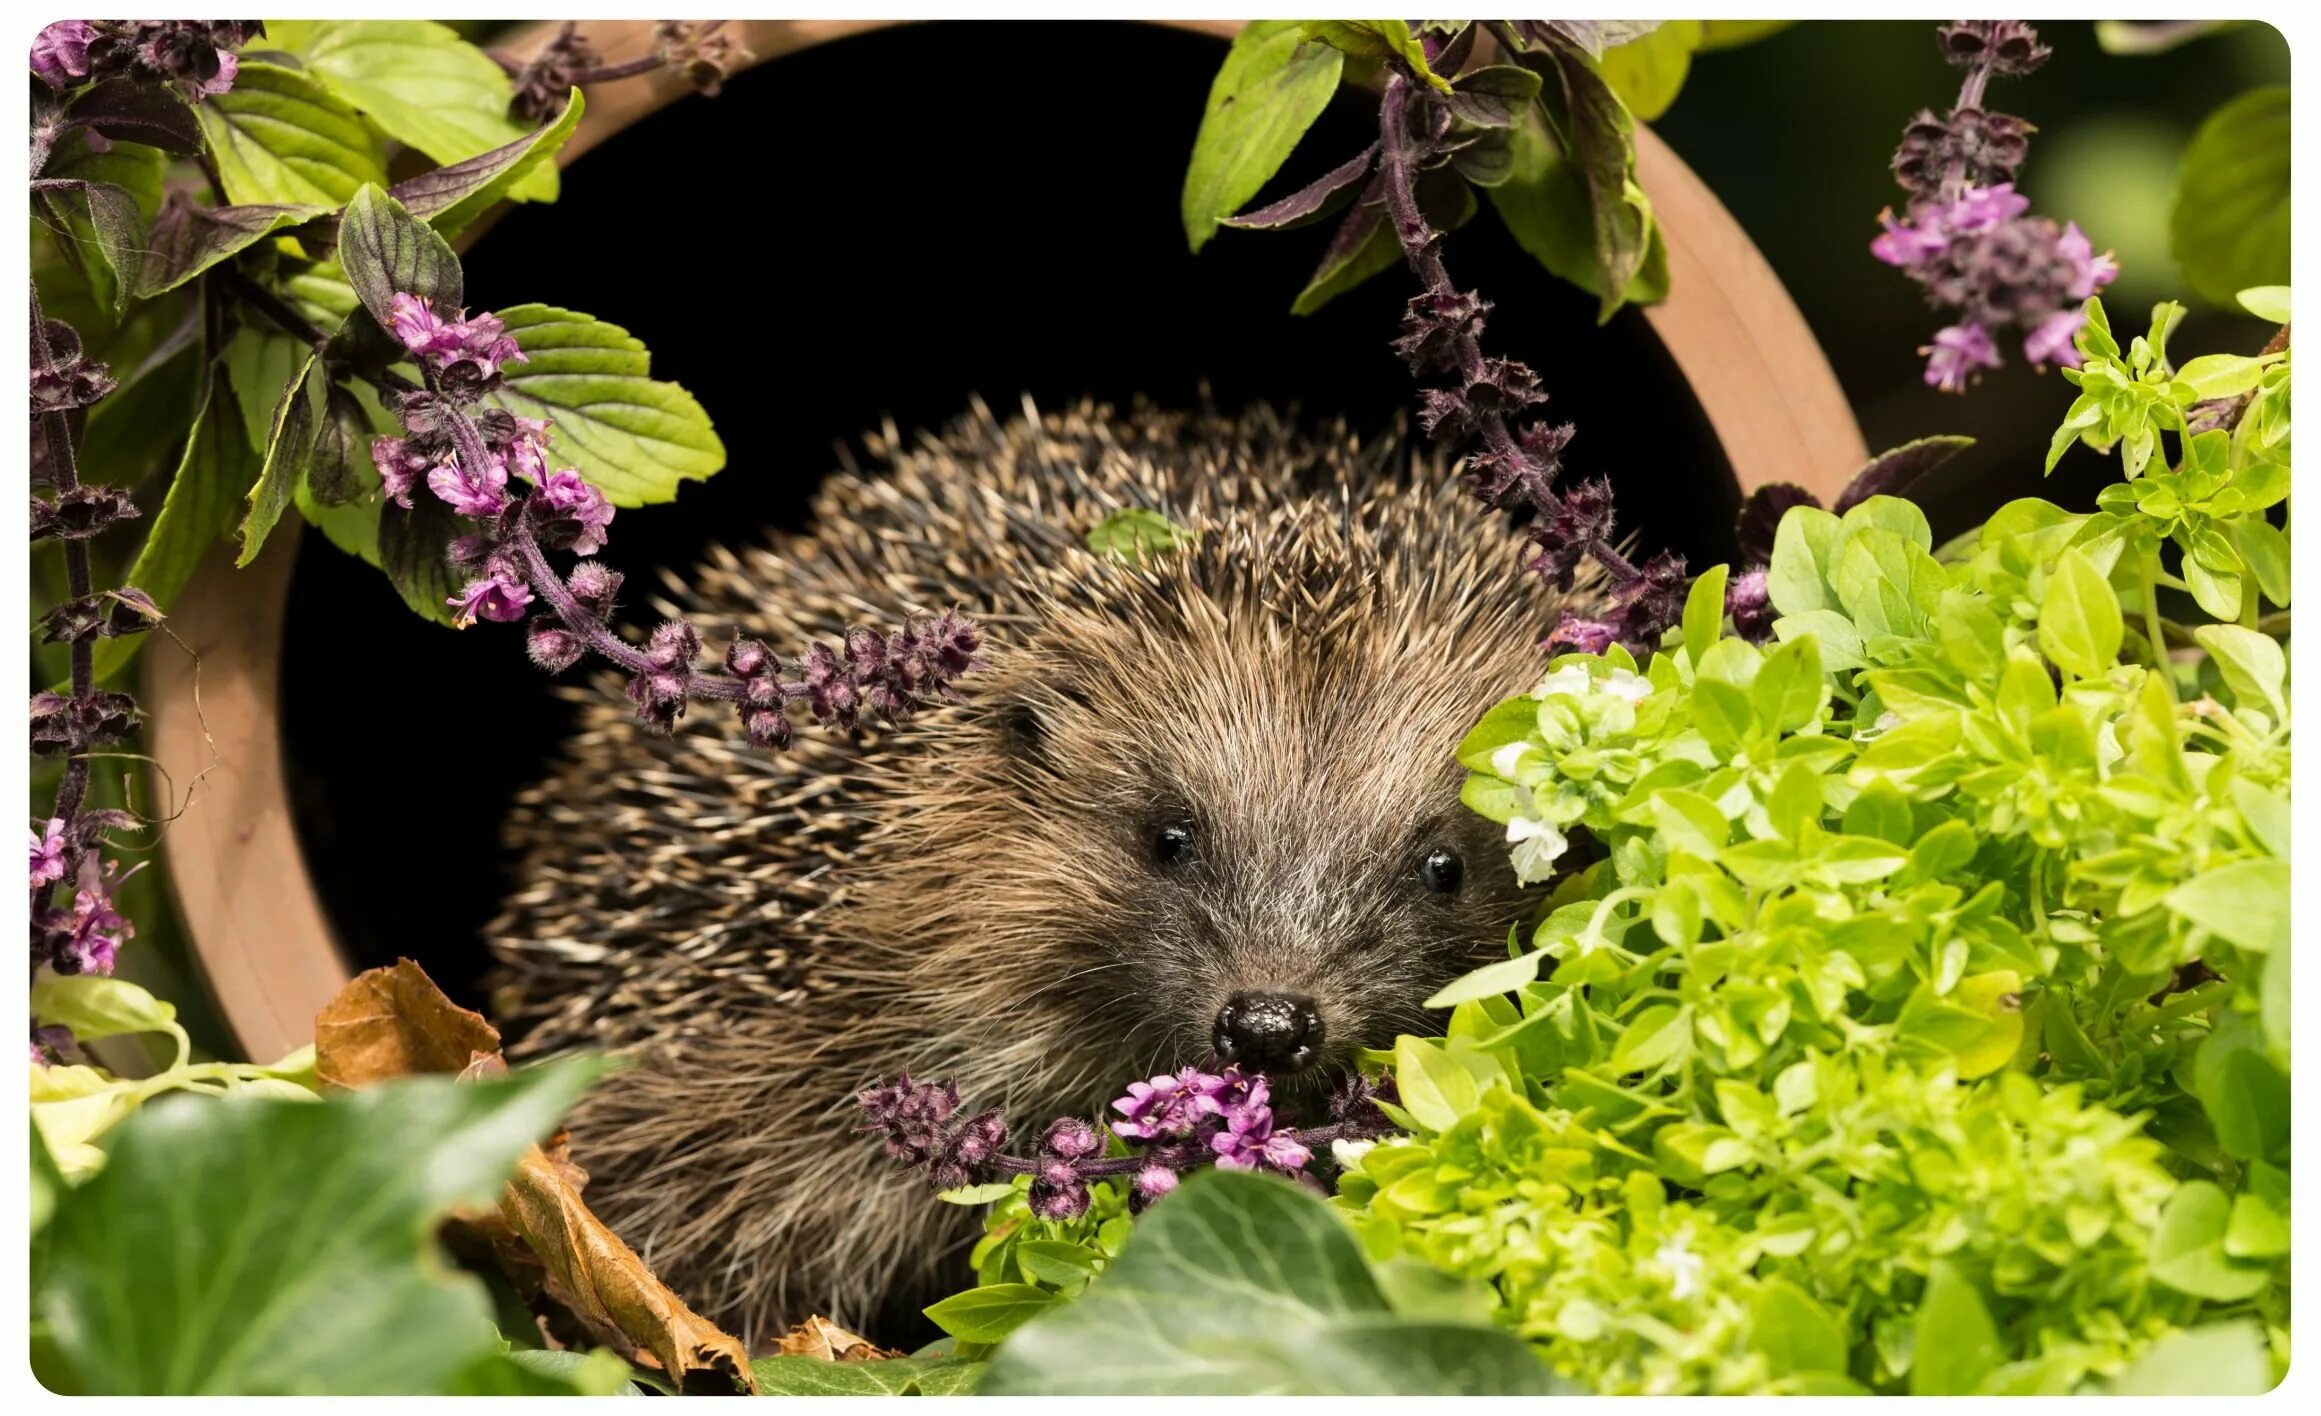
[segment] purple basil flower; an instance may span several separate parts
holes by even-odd
[[[410,351],[444,368],[456,363],[472,363],[480,380],[495,376],[503,363],[528,360],[514,340],[505,335],[504,322],[490,314],[446,320],[434,310],[431,298],[397,291],[390,301],[389,331]]]
[[[538,485],[550,475],[545,446],[549,424],[539,420],[518,420],[528,426],[508,442],[503,451],[510,472],[531,484]]]
[[[456,609],[455,624],[463,629],[480,619],[502,622],[513,622],[525,618],[525,609],[533,600],[532,592],[520,578],[504,572],[499,572],[468,583],[460,594],[446,602]]]
[[[386,495],[404,509],[412,509],[411,494],[430,469],[428,461],[412,451],[404,438],[378,437],[373,439],[371,449],[374,464],[381,476]]]
[[[539,483],[538,503],[556,513],[559,519],[577,523],[577,530],[572,533],[571,549],[581,555],[592,555],[604,546],[606,529],[614,515],[614,509],[600,492],[585,480],[576,469],[554,471]]]
[[[112,974],[119,949],[136,931],[114,905],[113,894],[129,876],[116,874],[117,866],[109,862],[100,867],[96,855],[85,856],[71,910],[59,923],[49,962],[59,974]]]
[[[97,37],[94,28],[86,20],[65,20],[49,24],[36,35],[30,50],[30,67],[36,77],[53,89],[62,90],[90,74],[89,45]]]
[[[1133,1181],[1133,1198],[1148,1204],[1172,1192],[1179,1185],[1180,1177],[1175,1170],[1165,1165],[1156,1163],[1147,1165],[1137,1171]]]
[[[1546,648],[1596,654],[1604,653],[1619,637],[1616,626],[1606,621],[1583,619],[1566,610],[1544,643]]]
[[[2001,362],[1989,334],[1981,325],[1972,323],[1948,327],[1936,333],[1933,344],[1920,350],[1929,359],[1924,377],[1926,383],[1948,392],[1962,392],[1983,368],[1998,368]]]
[[[1111,1125],[1115,1133],[1126,1138],[1147,1140],[1185,1137],[1203,1118],[1222,1114],[1224,1097],[1233,1093],[1238,1084],[1238,1073],[1230,1073],[1232,1080],[1187,1067],[1174,1076],[1161,1075],[1144,1082],[1130,1082],[1126,1095],[1111,1104],[1123,1117]]]
[[[1250,1170],[1264,1168],[1288,1172],[1300,1171],[1311,1159],[1311,1150],[1290,1135],[1275,1133],[1267,1080],[1260,1076],[1250,1082],[1244,1098],[1224,1111],[1224,1128],[1209,1139],[1222,1168]]]
[[[1775,611],[1770,600],[1767,569],[1761,566],[1743,573],[1727,584],[1726,609],[1739,636],[1762,645],[1772,636]]]
[[[1088,1122],[1077,1118],[1061,1118],[1052,1124],[1041,1142],[1041,1149],[1048,1155],[1067,1161],[1077,1161],[1097,1154],[1102,1148],[1102,1142]]]
[[[68,850],[66,824],[61,818],[52,818],[46,823],[44,831],[31,833],[30,856],[30,886],[35,889],[43,889],[63,879],[66,873]]]
[[[2074,342],[2075,334],[2084,326],[2086,318],[2083,309],[2065,309],[2057,312],[2025,337],[2023,347],[2025,358],[2035,365],[2055,364],[2063,367],[2078,368],[2081,361]]]
[[[1985,187],[1966,186],[1938,218],[1940,227],[1953,234],[1969,234],[1990,229],[2029,211],[2030,201],[2015,192],[2013,184],[2009,182]]]
[[[2067,293],[2074,300],[2085,300],[2110,283],[2120,271],[2117,263],[2108,252],[2100,255],[2094,254],[2090,240],[2074,222],[2067,222],[2055,248],[2058,256],[2068,264],[2074,272]]]
[[[1921,227],[1895,220],[1889,207],[1879,218],[1886,231],[1872,241],[1870,249],[1879,260],[1896,267],[1911,267],[1944,250],[1949,240],[1947,234],[1938,229]]]
[[[508,471],[505,461],[487,452],[483,468],[470,470],[455,459],[438,466],[427,474],[426,483],[438,498],[462,515],[479,519],[493,517],[506,510],[510,502],[506,490]]]

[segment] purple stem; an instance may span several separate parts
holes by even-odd
[[[40,424],[47,448],[50,475],[60,499],[80,487],[68,413],[60,410],[43,413]],[[68,760],[56,799],[55,816],[70,823],[78,816],[85,799],[90,767],[85,757],[77,754]],[[62,541],[70,596],[77,600],[91,595],[93,579],[85,540],[73,538]],[[71,693],[74,699],[84,699],[93,692],[93,642],[83,635],[69,645]],[[32,350],[35,368],[48,368],[54,361],[36,283],[32,284],[30,304]],[[35,894],[36,906],[49,895],[45,889]],[[67,865],[78,865],[69,856]]]

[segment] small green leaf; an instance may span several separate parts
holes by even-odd
[[[1810,634],[1788,641],[1767,655],[1749,689],[1757,721],[1776,733],[1789,733],[1808,727],[1816,721],[1827,693],[1818,640]]]
[[[1480,1086],[1473,1072],[1464,1066],[1439,1042],[1405,1035],[1397,1041],[1394,1056],[1395,1075],[1402,1107],[1421,1125],[1436,1132],[1449,1129],[1474,1108],[1480,1096]]]
[[[2288,949],[2290,941],[2291,866],[2284,858],[2243,859],[2205,872],[2173,888],[2166,897],[2167,908],[2192,924],[2254,953]]]
[[[2267,635],[2238,625],[2213,625],[2196,628],[2193,636],[2211,656],[2227,684],[2244,706],[2267,706],[2278,719],[2286,715],[2285,688],[2287,661],[2279,642]]]
[[[340,267],[364,307],[382,330],[390,328],[392,297],[399,292],[422,296],[447,317],[464,304],[463,274],[458,260],[445,238],[377,186],[365,186],[349,201],[340,219],[337,250]]]
[[[259,475],[248,491],[249,510],[240,527],[241,548],[235,562],[238,569],[252,563],[291,499],[293,489],[305,476],[313,458],[317,435],[324,421],[328,379],[318,357],[310,352],[295,378],[282,390],[261,458]]]
[[[2285,325],[2291,321],[2291,287],[2283,284],[2253,287],[2239,291],[2235,297],[2238,304],[2253,315],[2269,323]]]
[[[2050,661],[2080,678],[2102,677],[2116,664],[2125,631],[2118,600],[2106,578],[2083,553],[2073,547],[2062,552],[2050,576],[2040,610],[2038,633],[2040,647]]]
[[[1300,22],[1303,35],[1356,58],[1397,60],[1422,81],[1444,93],[1452,92],[1451,82],[1433,71],[1418,39],[1411,32],[1407,22],[1399,20],[1324,20]]]
[[[1093,1277],[1101,1257],[1097,1251],[1081,1244],[1055,1240],[1028,1240],[1017,1244],[1014,1251],[1019,1265],[1027,1277],[1039,1283],[1065,1288]]]
[[[1720,638],[1725,609],[1725,589],[1730,567],[1719,564],[1702,573],[1689,590],[1681,620],[1686,658],[1697,667],[1706,651]]]
[[[1209,241],[1221,220],[1242,209],[1277,172],[1337,90],[1345,55],[1329,45],[1309,42],[1299,21],[1259,21],[1246,24],[1236,37],[1212,86],[1187,172],[1182,198],[1182,218],[1190,248],[1196,253]]]
[[[2222,1188],[2206,1180],[2193,1180],[2180,1186],[2166,1207],[2150,1244],[2149,1269],[2154,1279],[2187,1294],[2226,1303],[2248,1298],[2263,1290],[2271,1280],[2270,1264],[2235,1262],[2224,1253],[2223,1240],[2230,1224],[2231,1199]]]
[[[1015,1193],[1016,1187],[1012,1182],[1003,1181],[957,1187],[937,1192],[937,1198],[945,1203],[969,1206],[978,1206],[1004,1199]]]
[[[1508,993],[1534,981],[1545,956],[1544,952],[1532,952],[1483,966],[1446,985],[1427,999],[1424,1006],[1433,1009],[1451,1008],[1460,1003]]]
[[[997,1343],[1045,1309],[1060,1301],[1056,1293],[1025,1283],[1004,1283],[983,1286],[958,1293],[925,1309],[926,1316],[947,1333],[965,1342]]]
[[[1702,20],[1664,20],[1652,31],[1606,50],[1598,64],[1605,79],[1639,121],[1652,122],[1662,116],[1675,100],[1689,72],[1692,55],[1700,49],[1705,32]]]
[[[1825,1307],[1796,1286],[1782,1279],[1770,1279],[1761,1284],[1752,1315],[1750,1344],[1765,1354],[1775,1377],[1814,1371],[1845,1373],[1848,1366],[1849,1347],[1844,1326]]]
[[[1101,556],[1111,556],[1136,565],[1166,552],[1196,544],[1200,533],[1177,525],[1159,512],[1145,508],[1125,508],[1108,515],[1086,534],[1085,543],[1090,551]]]
[[[1975,1392],[2005,1356],[1998,1334],[1979,1290],[1947,1260],[1937,1260],[1931,1265],[1918,1312],[1909,1383],[1911,1395],[1966,1395]]]
[[[2208,1399],[2269,1393],[2277,1385],[2264,1332],[2256,1322],[2243,1319],[2169,1331],[2158,1338],[2116,1379],[2111,1389],[2114,1395]]]
[[[1768,591],[1775,606],[1786,616],[1798,616],[1817,610],[1837,610],[1841,606],[1830,585],[1847,532],[1838,517],[1817,507],[1799,506],[1786,511],[1776,529],[1774,548],[1768,569]]]
[[[1688,1045],[1692,1030],[1689,1012],[1674,1005],[1660,1004],[1641,1011],[1626,1027],[1613,1047],[1609,1064],[1614,1073],[1653,1072],[1673,1059]]]

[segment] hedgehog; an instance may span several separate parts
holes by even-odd
[[[906,442],[889,425],[819,491],[809,528],[745,550],[715,547],[654,606],[693,619],[711,645],[741,633],[786,647],[957,606],[983,626],[985,664],[961,682],[966,698],[843,738],[807,731],[782,755],[755,749],[726,721],[688,721],[671,737],[644,728],[607,692],[589,695],[557,763],[511,814],[520,882],[491,928],[495,1008],[517,1031],[520,1057],[584,1048],[628,1059],[571,1119],[592,1205],[678,1293],[758,1350],[810,1313],[888,1333],[913,1326],[916,1306],[964,1284],[978,1214],[937,1200],[863,1133],[857,1093],[897,1073],[955,1076],[965,1096],[1024,1122],[1100,1114],[1126,1081],[1223,1054],[1271,1076],[1276,1096],[1313,1100],[1366,1049],[1429,1026],[1425,998],[1502,950],[1527,901],[1494,827],[1462,806],[1454,745],[1483,712],[1537,676],[1540,634],[1562,597],[1520,566],[1518,528],[1467,494],[1440,455],[1255,408],[1235,416],[1089,404],[1045,414],[1028,404],[1004,422],[979,402],[948,430]],[[1131,509],[1157,513],[1186,532],[1172,548],[1128,556],[1091,550],[1088,532]]]

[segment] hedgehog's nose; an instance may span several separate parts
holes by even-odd
[[[1319,1054],[1325,1032],[1314,1001],[1305,996],[1268,992],[1242,992],[1232,995],[1214,1020],[1213,1043],[1221,1059],[1268,1072],[1295,1072],[1313,1062]]]

